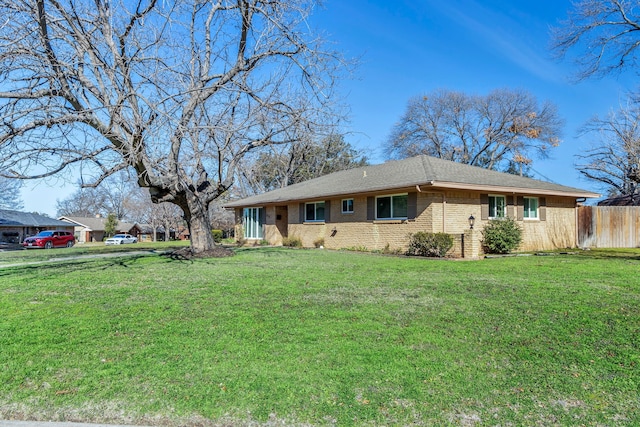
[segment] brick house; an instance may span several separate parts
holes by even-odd
[[[587,198],[599,197],[599,194],[579,189],[462,164],[427,156],[418,156],[412,158],[337,172],[304,182],[226,204],[226,208],[235,210],[237,235],[249,240],[264,240],[274,245],[280,245],[285,237],[300,238],[304,247],[312,247],[320,241],[327,248],[366,248],[370,250],[406,250],[410,234],[420,231],[450,233],[455,243],[449,255],[463,257],[477,257],[481,252],[481,231],[489,220],[508,216],[517,220],[523,230],[523,241],[519,249],[523,251],[575,247],[577,243],[577,206]]]
[[[62,216],[57,219],[72,225],[75,237],[78,243],[101,242],[105,239],[105,226],[107,218],[102,216],[88,217]],[[127,233],[137,237],[140,233],[140,229],[136,224],[119,221],[116,227],[116,233]]]
[[[16,244],[20,243],[27,237],[34,235],[43,230],[61,230],[73,232],[73,226],[66,222],[62,221],[38,214],[11,210],[0,210],[0,243],[5,243]]]

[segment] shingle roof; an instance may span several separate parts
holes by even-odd
[[[104,225],[107,219],[103,217],[83,217],[67,216],[63,216],[59,218],[59,219],[79,225],[93,231],[104,231]],[[135,224],[123,222],[119,221],[116,228],[120,231],[128,231],[135,226]]]
[[[144,224],[136,223],[136,224],[140,230],[141,233],[148,234],[152,234],[153,232],[153,226],[150,224]],[[164,227],[162,226],[157,226],[156,228],[156,232],[160,233],[164,233]]]
[[[640,194],[634,194],[632,195],[621,196],[608,198],[598,202],[597,206],[640,206]]]
[[[13,226],[36,227],[49,227],[53,228],[60,227],[70,227],[69,223],[38,214],[9,210],[0,210],[0,226]]]
[[[529,178],[489,170],[482,168],[423,155],[402,160],[392,161],[377,165],[366,166],[337,172],[280,189],[225,204],[228,208],[287,202],[298,200],[310,200],[341,196],[411,188],[419,185],[424,192],[430,188],[453,188],[484,191],[496,191],[529,194],[560,195],[579,198],[588,197],[599,197],[599,194],[580,189]]]

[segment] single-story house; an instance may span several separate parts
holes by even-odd
[[[73,225],[73,229],[77,242],[81,243],[96,242],[100,242],[104,240],[105,236],[105,225],[107,218],[102,216],[88,217],[62,216],[57,219],[68,224],[71,223]],[[140,230],[136,224],[119,221],[116,228],[116,233],[127,233],[132,235],[138,237]]]
[[[0,210],[0,242],[7,243],[21,243],[25,238],[36,234],[41,231],[53,229],[73,232],[73,226],[66,222],[38,214],[9,210]]]
[[[612,197],[602,200],[597,203],[598,206],[640,206],[640,193],[636,193],[631,195],[619,196]]]
[[[523,241],[519,249],[523,251],[573,247],[577,246],[577,206],[587,198],[600,197],[597,193],[534,179],[489,170],[423,155],[406,159],[341,171],[262,194],[227,203],[226,208],[235,210],[237,235],[248,240],[263,240],[274,245],[282,244],[284,238],[298,238],[306,248],[321,244],[327,248],[365,248],[371,250],[406,250],[411,234],[417,232],[440,232],[452,234],[455,244],[449,255],[464,257],[477,257],[482,251],[481,232],[489,220],[510,217],[515,218],[523,230]]]
[[[147,224],[143,224],[135,223],[139,230],[138,240],[147,242],[154,241],[153,225]],[[168,236],[169,240],[188,240],[188,230],[185,234],[185,228],[180,226],[177,228],[169,228]],[[167,237],[166,227],[162,226],[156,226],[155,241],[165,241]]]
[[[155,234],[154,231],[154,227],[149,224],[142,224],[136,223],[139,230],[138,239],[139,242],[143,242],[164,241],[165,237],[165,230],[163,226],[159,226],[155,228]]]

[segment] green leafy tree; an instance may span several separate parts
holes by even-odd
[[[105,222],[104,229],[105,233],[107,237],[111,237],[116,233],[118,225],[118,221],[117,217],[114,213],[110,213],[107,217]]]

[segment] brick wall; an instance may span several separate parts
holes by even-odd
[[[354,197],[354,213],[342,213],[342,199],[330,199],[330,222],[300,223],[300,203],[291,203],[286,206],[266,207],[265,239],[272,244],[280,245],[284,236],[299,238],[305,247],[313,247],[322,238],[326,248],[335,249],[351,248],[373,250],[406,251],[410,234],[420,231],[429,232],[445,232],[454,236],[454,246],[450,253],[456,256],[462,256],[463,252],[474,253],[481,251],[481,231],[488,221],[481,220],[480,193],[468,191],[424,191],[417,194],[417,215],[415,219],[407,220],[375,221],[367,220],[367,197],[362,196]],[[546,220],[518,221],[523,230],[523,243],[518,250],[525,251],[574,247],[576,236],[576,212],[573,198],[546,197]],[[473,232],[469,233],[469,218],[472,214],[476,218]],[[242,209],[236,211],[237,224],[241,224]],[[508,209],[508,215],[515,215],[515,209]],[[236,232],[242,231],[240,226]]]

